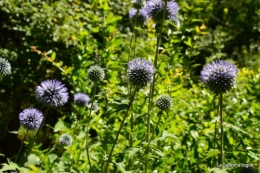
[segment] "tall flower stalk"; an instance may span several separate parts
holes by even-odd
[[[164,21],[169,19],[171,20],[176,18],[179,8],[176,2],[172,1],[168,2],[167,0],[161,1],[163,0],[150,0],[147,2],[147,6],[148,14],[153,20],[158,26],[159,24],[159,30],[157,34],[156,52],[155,55],[154,64],[155,68],[157,67],[159,52],[159,48],[161,41],[163,27]],[[147,142],[149,142],[150,126],[150,114],[152,107],[152,103],[154,91],[155,81],[154,79],[150,87],[149,102],[148,109],[147,128],[147,139],[146,137]],[[153,77],[155,80],[155,73]]]
[[[220,140],[220,158],[222,166],[224,166],[224,131],[223,127],[224,123],[223,110],[223,94],[231,90],[235,85],[235,79],[237,76],[238,69],[231,63],[226,61],[221,60],[217,60],[211,64],[206,65],[201,72],[201,76],[200,77],[205,86],[212,92],[217,95],[219,95],[219,102],[218,111],[220,115],[220,125],[221,129]]]
[[[144,59],[139,58],[135,58],[137,59],[134,59],[128,63],[127,77],[129,82],[134,89],[134,91],[131,95],[129,102],[128,107],[124,115],[113,145],[111,149],[107,160],[105,165],[104,172],[105,173],[107,173],[108,169],[108,166],[111,160],[112,155],[119,136],[124,124],[124,122],[128,114],[128,113],[132,106],[134,99],[135,96],[138,90],[145,87],[150,83],[151,83],[153,79],[153,75],[155,71],[154,66],[153,64],[152,64],[148,61]]]
[[[105,173],[109,172],[108,171],[108,166],[111,160],[113,152],[119,136],[124,125],[125,120],[131,107],[134,100],[135,95],[138,89],[135,89],[133,93],[132,92],[132,96],[128,105],[128,107],[123,117],[123,119],[121,123],[118,131],[113,145],[108,156],[108,158],[105,165],[104,172]]]
[[[143,26],[147,20],[148,18],[147,10],[144,8],[145,2],[144,0],[133,0],[132,3],[132,4],[134,8],[130,9],[129,13],[129,17],[133,22],[133,31],[131,34],[130,40],[130,44],[128,58],[128,63],[131,59],[131,55],[133,57],[135,58],[136,56],[136,51],[135,47],[136,46],[132,47],[133,37],[135,45],[137,43],[138,33],[136,29],[134,28],[137,26]],[[130,118],[130,125],[131,131],[133,134],[134,124],[134,120],[133,113],[131,113]],[[132,89],[131,85],[128,84],[128,88],[129,98],[130,100]],[[133,139],[131,134],[130,136],[130,147],[134,146],[133,145]],[[133,161],[129,161],[129,165],[131,165]],[[133,56],[132,55],[132,50],[133,52]]]
[[[149,147],[152,140],[155,134],[161,119],[161,117],[163,113],[163,111],[167,111],[167,114],[170,109],[171,109],[173,105],[172,100],[170,96],[166,94],[162,94],[164,95],[160,95],[157,99],[156,101],[156,105],[160,110],[161,111],[157,114],[159,115],[158,120],[156,124],[155,128],[147,145],[141,156],[137,165],[137,167],[138,167],[142,160],[145,154],[149,151]]]
[[[59,143],[62,147],[66,146],[70,146],[72,144],[73,140],[72,136],[68,134],[64,134],[62,135],[61,135],[59,139]],[[58,161],[61,155],[60,153],[55,160],[54,158],[54,160],[50,167],[48,168],[47,173],[51,172],[52,167],[53,167],[56,162],[57,161]]]
[[[57,80],[48,80],[41,82],[41,83],[36,89],[36,97],[39,103],[46,107],[46,111],[44,115],[44,117],[41,123],[40,124],[39,128],[36,133],[30,145],[29,150],[26,156],[26,157],[30,154],[31,150],[32,149],[34,144],[37,139],[39,133],[44,124],[47,117],[48,112],[50,108],[53,108],[64,105],[68,100],[68,94],[67,89],[64,84]]]
[[[99,66],[98,65],[94,65],[90,67],[87,73],[88,77],[88,79],[94,83],[94,89],[93,94],[91,100],[91,104],[89,114],[87,118],[91,117],[92,109],[93,109],[95,94],[96,96],[97,83],[103,80],[105,76],[104,70]],[[86,147],[87,157],[90,169],[91,170],[92,170],[92,166],[90,158],[89,149],[89,124],[90,120],[88,120],[86,127],[86,136],[85,134]],[[83,142],[80,151],[79,156],[78,154],[77,162],[78,162],[80,155],[80,154],[83,149],[84,141]],[[85,99],[86,101],[86,96]]]

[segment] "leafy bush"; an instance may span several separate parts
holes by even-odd
[[[0,46],[1,56],[9,61],[12,67],[12,74],[1,77],[1,99],[0,103],[2,120],[1,147],[2,171],[16,170],[22,172],[176,172],[236,172],[245,166],[256,167],[259,163],[258,112],[260,108],[259,103],[259,82],[260,69],[251,63],[259,56],[256,48],[259,43],[254,37],[259,24],[257,20],[259,16],[257,9],[258,2],[248,0],[235,4],[227,1],[219,6],[218,1],[177,1],[180,9],[177,17],[172,21],[161,19],[155,23],[150,17],[143,26],[134,27],[135,19],[130,21],[128,17],[129,2],[91,1],[83,2],[76,0],[41,1],[37,0],[26,1],[2,0],[0,4],[1,27]],[[199,79],[200,72],[205,63],[219,58],[226,59],[240,67],[235,88],[223,95],[223,106],[219,109],[219,97],[205,88]],[[67,97],[58,108],[52,108],[53,104],[42,104],[46,99],[36,102],[40,94],[34,91],[48,79],[59,79],[68,90],[69,98],[67,103]],[[29,107],[35,107],[45,114],[39,130],[33,131],[21,125],[18,119],[19,112]],[[239,164],[243,165],[221,169],[221,137],[220,110],[224,118],[224,147],[225,163]],[[52,85],[45,91],[40,90],[47,98],[51,97],[55,103],[61,103],[60,85]],[[78,93],[86,94],[89,98],[80,106],[72,99]],[[246,32],[250,32],[250,38],[244,42],[240,40],[239,44],[234,47],[234,41],[240,37],[244,38]],[[252,13],[256,14],[250,20],[250,24],[243,29],[238,29]],[[139,57],[147,61],[136,61],[130,66],[129,62]],[[234,11],[234,7],[241,8],[239,15]],[[251,11],[243,10],[251,6]],[[155,73],[150,68],[154,65]],[[129,66],[133,67],[130,75]]]

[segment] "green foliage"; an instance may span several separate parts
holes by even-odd
[[[1,171],[16,170],[33,173],[50,171],[67,172],[101,172],[104,168],[124,115],[129,106],[129,96],[133,91],[127,80],[127,63],[135,57],[140,57],[153,61],[156,50],[156,40],[158,27],[150,19],[144,28],[133,27],[126,17],[131,4],[127,1],[116,2],[107,0],[99,1],[61,0],[53,1],[31,0],[32,1],[2,0],[0,4],[0,34],[0,56],[9,60],[14,70],[11,76],[4,77],[0,84],[1,90],[0,111],[2,130],[0,134],[1,145],[0,152],[13,159],[18,149],[9,138],[17,138],[25,144],[22,156],[28,151],[28,142],[35,132],[27,138],[16,131],[19,127],[17,117],[20,111],[28,107],[39,107],[35,99],[35,88],[43,80],[50,78],[62,79],[69,88],[71,99],[67,105],[57,110],[50,110],[44,130],[40,135],[37,142],[39,145],[34,146],[28,160],[22,157],[15,163],[9,159],[3,160]],[[181,10],[178,16],[179,24],[169,21],[164,24],[155,78],[155,98],[162,94],[168,94],[173,100],[173,109],[163,113],[157,129],[156,125],[160,111],[156,108],[154,99],[151,114],[151,131],[154,135],[149,145],[146,138],[148,104],[150,88],[146,87],[137,92],[117,142],[108,167],[110,172],[143,172],[147,160],[149,171],[168,172],[238,172],[239,168],[219,169],[219,151],[220,142],[218,129],[216,135],[216,145],[214,145],[215,122],[220,130],[218,115],[216,111],[218,99],[203,86],[199,79],[200,71],[204,64],[214,59],[231,59],[240,68],[236,86],[231,92],[224,95],[223,105],[225,144],[225,163],[259,164],[259,109],[260,89],[259,50],[259,39],[256,35],[259,28],[259,2],[248,0],[236,2],[226,1],[219,4],[218,0],[208,1],[199,0],[195,1],[178,1]],[[91,102],[98,104],[99,110],[90,110],[90,106],[81,109],[73,103],[72,95],[80,91],[91,96]],[[87,71],[94,64],[105,70],[105,79],[98,83],[95,94],[94,85],[87,77]],[[71,146],[61,146],[58,142],[59,136],[66,133],[74,138]],[[7,140],[10,145],[8,149],[4,149]],[[148,152],[140,159],[148,145]]]

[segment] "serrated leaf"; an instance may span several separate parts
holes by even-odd
[[[227,127],[231,128],[235,130],[243,133],[249,135],[252,139],[252,135],[246,132],[238,127],[234,125],[230,124],[224,122],[223,125]]]
[[[126,171],[125,168],[125,164],[122,162],[118,163],[116,163],[117,166],[120,171],[124,173],[131,173],[134,171]]]
[[[162,157],[163,156],[164,156],[163,152],[157,149],[153,149],[154,152],[158,155]]]
[[[15,163],[14,163],[9,159],[7,159],[8,163],[4,163],[0,165],[2,165],[2,168],[0,170],[1,172],[11,170],[20,170],[21,173],[24,173],[30,171],[28,169],[20,167]]]
[[[132,148],[128,151],[129,155],[129,159],[132,159],[135,154],[139,151],[140,151],[140,148]]]

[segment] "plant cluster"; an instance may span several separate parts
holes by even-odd
[[[260,110],[257,100],[260,94],[255,90],[259,85],[260,81],[259,77],[260,72],[254,73],[245,69],[238,70],[234,64],[226,60],[219,60],[211,61],[204,66],[197,77],[201,79],[201,83],[194,83],[190,78],[188,69],[181,68],[180,63],[185,64],[185,59],[178,58],[180,45],[174,46],[176,37],[170,34],[166,35],[166,31],[172,32],[179,31],[178,20],[178,12],[186,5],[170,0],[132,0],[129,15],[133,29],[131,33],[124,37],[118,33],[117,18],[111,12],[106,1],[101,5],[94,1],[91,8],[99,9],[104,18],[93,18],[96,22],[95,27],[86,25],[87,29],[79,33],[78,38],[81,42],[82,50],[74,60],[74,65],[69,67],[57,60],[55,51],[42,52],[32,45],[30,52],[41,56],[41,63],[45,62],[49,63],[61,73],[61,81],[52,78],[51,71],[48,78],[38,82],[33,95],[37,102],[34,106],[24,105],[18,117],[21,127],[13,133],[17,134],[21,142],[19,151],[11,159],[7,158],[7,163],[3,163],[0,171],[25,172],[33,173],[40,172],[54,173],[63,172],[93,173],[126,172],[209,172],[224,173],[228,171],[234,172],[241,169],[225,166],[228,162],[249,164],[247,171],[252,171],[257,162],[250,164],[253,159],[260,160],[257,148],[258,132],[256,112]],[[11,77],[11,64],[5,59],[0,57],[0,75],[4,78]],[[50,118],[59,119],[53,126],[47,122]],[[47,136],[49,142],[47,148],[43,142],[43,136]],[[254,127],[256,132],[248,132],[249,126]],[[191,40],[186,40],[186,44],[192,46]],[[246,87],[244,81],[252,83]],[[239,112],[233,112],[236,105]],[[101,39],[96,35],[103,34]],[[248,92],[250,96],[243,98]],[[123,51],[121,47],[129,48]],[[71,109],[65,109],[68,104]],[[55,117],[50,116],[55,114],[60,115]],[[192,57],[194,52],[189,54]]]

